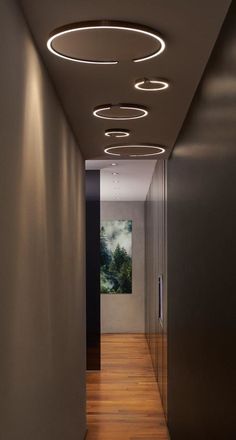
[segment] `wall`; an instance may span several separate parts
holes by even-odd
[[[100,170],[90,170],[86,172],[86,329],[87,351],[87,370],[99,370],[101,366],[101,335],[100,286]]]
[[[236,4],[233,2],[212,55],[184,126],[168,165],[168,285],[169,371],[168,416],[171,440],[215,440],[235,438],[235,396],[236,382],[235,378],[236,364],[235,344],[236,324],[236,235],[235,231],[236,219],[235,191],[236,185],[236,58],[235,54],[236,40]]]
[[[0,9],[1,45],[0,94],[0,243],[0,348],[1,352],[0,371],[0,438],[6,440],[76,440],[83,440],[85,432],[85,273],[84,233],[84,163],[74,138],[69,128],[48,77],[35,48],[20,11],[13,0],[1,0]]]
[[[132,270],[133,274],[132,280],[133,286],[133,290],[132,294],[101,294],[101,311],[102,333],[144,333],[144,245],[144,202],[102,202],[101,207],[101,220],[133,220],[132,244],[133,266]]]
[[[146,334],[150,350],[154,371],[156,375],[164,410],[166,415],[167,409],[167,281],[166,258],[166,162],[162,160],[158,160],[156,165],[145,205],[146,225],[146,308]],[[159,314],[161,303],[159,296],[160,282],[159,276],[162,276],[163,296],[163,316],[161,320]]]

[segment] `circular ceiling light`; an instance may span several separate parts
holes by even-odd
[[[120,104],[122,105],[105,105],[96,107],[93,112],[93,115],[99,118],[113,120],[125,120],[136,119],[144,117],[148,115],[148,112],[145,107],[141,107],[134,105],[124,104]]]
[[[165,153],[165,148],[159,146],[153,145],[145,145],[139,144],[137,145],[119,145],[108,147],[104,150],[105,153],[111,155],[117,156],[132,157],[141,157],[154,156]]]
[[[113,21],[91,21],[87,22],[76,23],[61,27],[52,32],[47,42],[48,49],[55,55],[64,59],[76,62],[92,64],[116,64],[122,60],[131,60],[134,62],[139,62],[154,58],[163,52],[165,48],[165,42],[156,32],[156,31],[145,26],[130,23]]]
[[[125,129],[109,129],[105,131],[105,136],[110,137],[119,138],[124,137],[128,137],[130,135],[130,131]]]
[[[167,89],[169,87],[169,83],[165,81],[161,80],[153,79],[148,79],[144,78],[144,79],[137,80],[135,83],[135,88],[139,90],[146,91],[159,91]]]

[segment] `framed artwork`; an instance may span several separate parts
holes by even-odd
[[[110,220],[101,222],[100,241],[100,292],[106,294],[132,294],[132,220]]]

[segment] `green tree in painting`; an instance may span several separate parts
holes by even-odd
[[[118,244],[113,254],[113,260],[111,266],[111,270],[118,272],[120,271],[123,264],[126,261],[128,256],[126,251],[123,247],[122,249],[119,244]]]
[[[107,246],[107,239],[105,233],[104,227],[101,227],[100,244],[100,263],[101,267],[108,269],[112,258]]]
[[[122,293],[127,293],[131,292],[132,288],[132,275],[131,260],[129,256],[127,260],[127,261],[124,262],[121,267],[120,272],[118,276],[119,282],[119,291]]]
[[[130,293],[132,286],[132,274],[131,259],[128,255],[125,249],[118,244],[113,254],[112,261],[110,265],[110,272],[113,279],[114,283],[115,292],[120,293]]]
[[[112,255],[108,248],[107,243],[107,238],[106,236],[104,227],[102,225],[101,229],[100,238],[100,268],[101,266],[100,273],[100,284],[101,292],[105,293],[109,293],[112,289],[113,284],[110,272],[110,264],[112,260]]]
[[[104,222],[105,224],[101,226],[100,245],[100,258],[101,270],[100,275],[101,293],[132,293],[132,259],[126,250],[130,249],[131,241],[132,225],[132,221],[113,221],[111,222]]]

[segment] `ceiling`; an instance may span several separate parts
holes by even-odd
[[[157,158],[168,158],[175,142],[221,26],[230,3],[230,0],[202,0],[198,1],[188,0],[129,0],[95,0],[91,2],[87,0],[41,0],[37,2],[30,0],[21,0],[25,15],[40,52],[48,69],[85,159],[104,159],[108,156],[103,152],[106,147],[121,144],[122,139],[110,139],[104,135],[106,129],[119,128],[130,129],[129,139],[124,139],[124,143],[160,145],[166,147],[166,152]],[[98,65],[78,63],[62,59],[49,52],[46,45],[50,33],[60,26],[90,20],[118,20],[150,27],[162,36],[166,44],[166,50],[155,58],[137,63],[124,59],[113,65]],[[145,118],[127,121],[118,121],[106,120],[94,117],[93,110],[96,106],[121,103],[136,104],[147,109],[149,113]],[[134,88],[134,82],[142,77],[167,79],[170,83],[170,88],[159,92],[141,91]]]
[[[156,162],[156,160],[143,160],[140,159],[136,160],[117,160],[113,161],[107,160],[92,160],[86,161],[86,170],[94,170],[101,169],[101,201],[145,201],[150,185]],[[116,164],[115,166],[112,166],[112,162]]]

